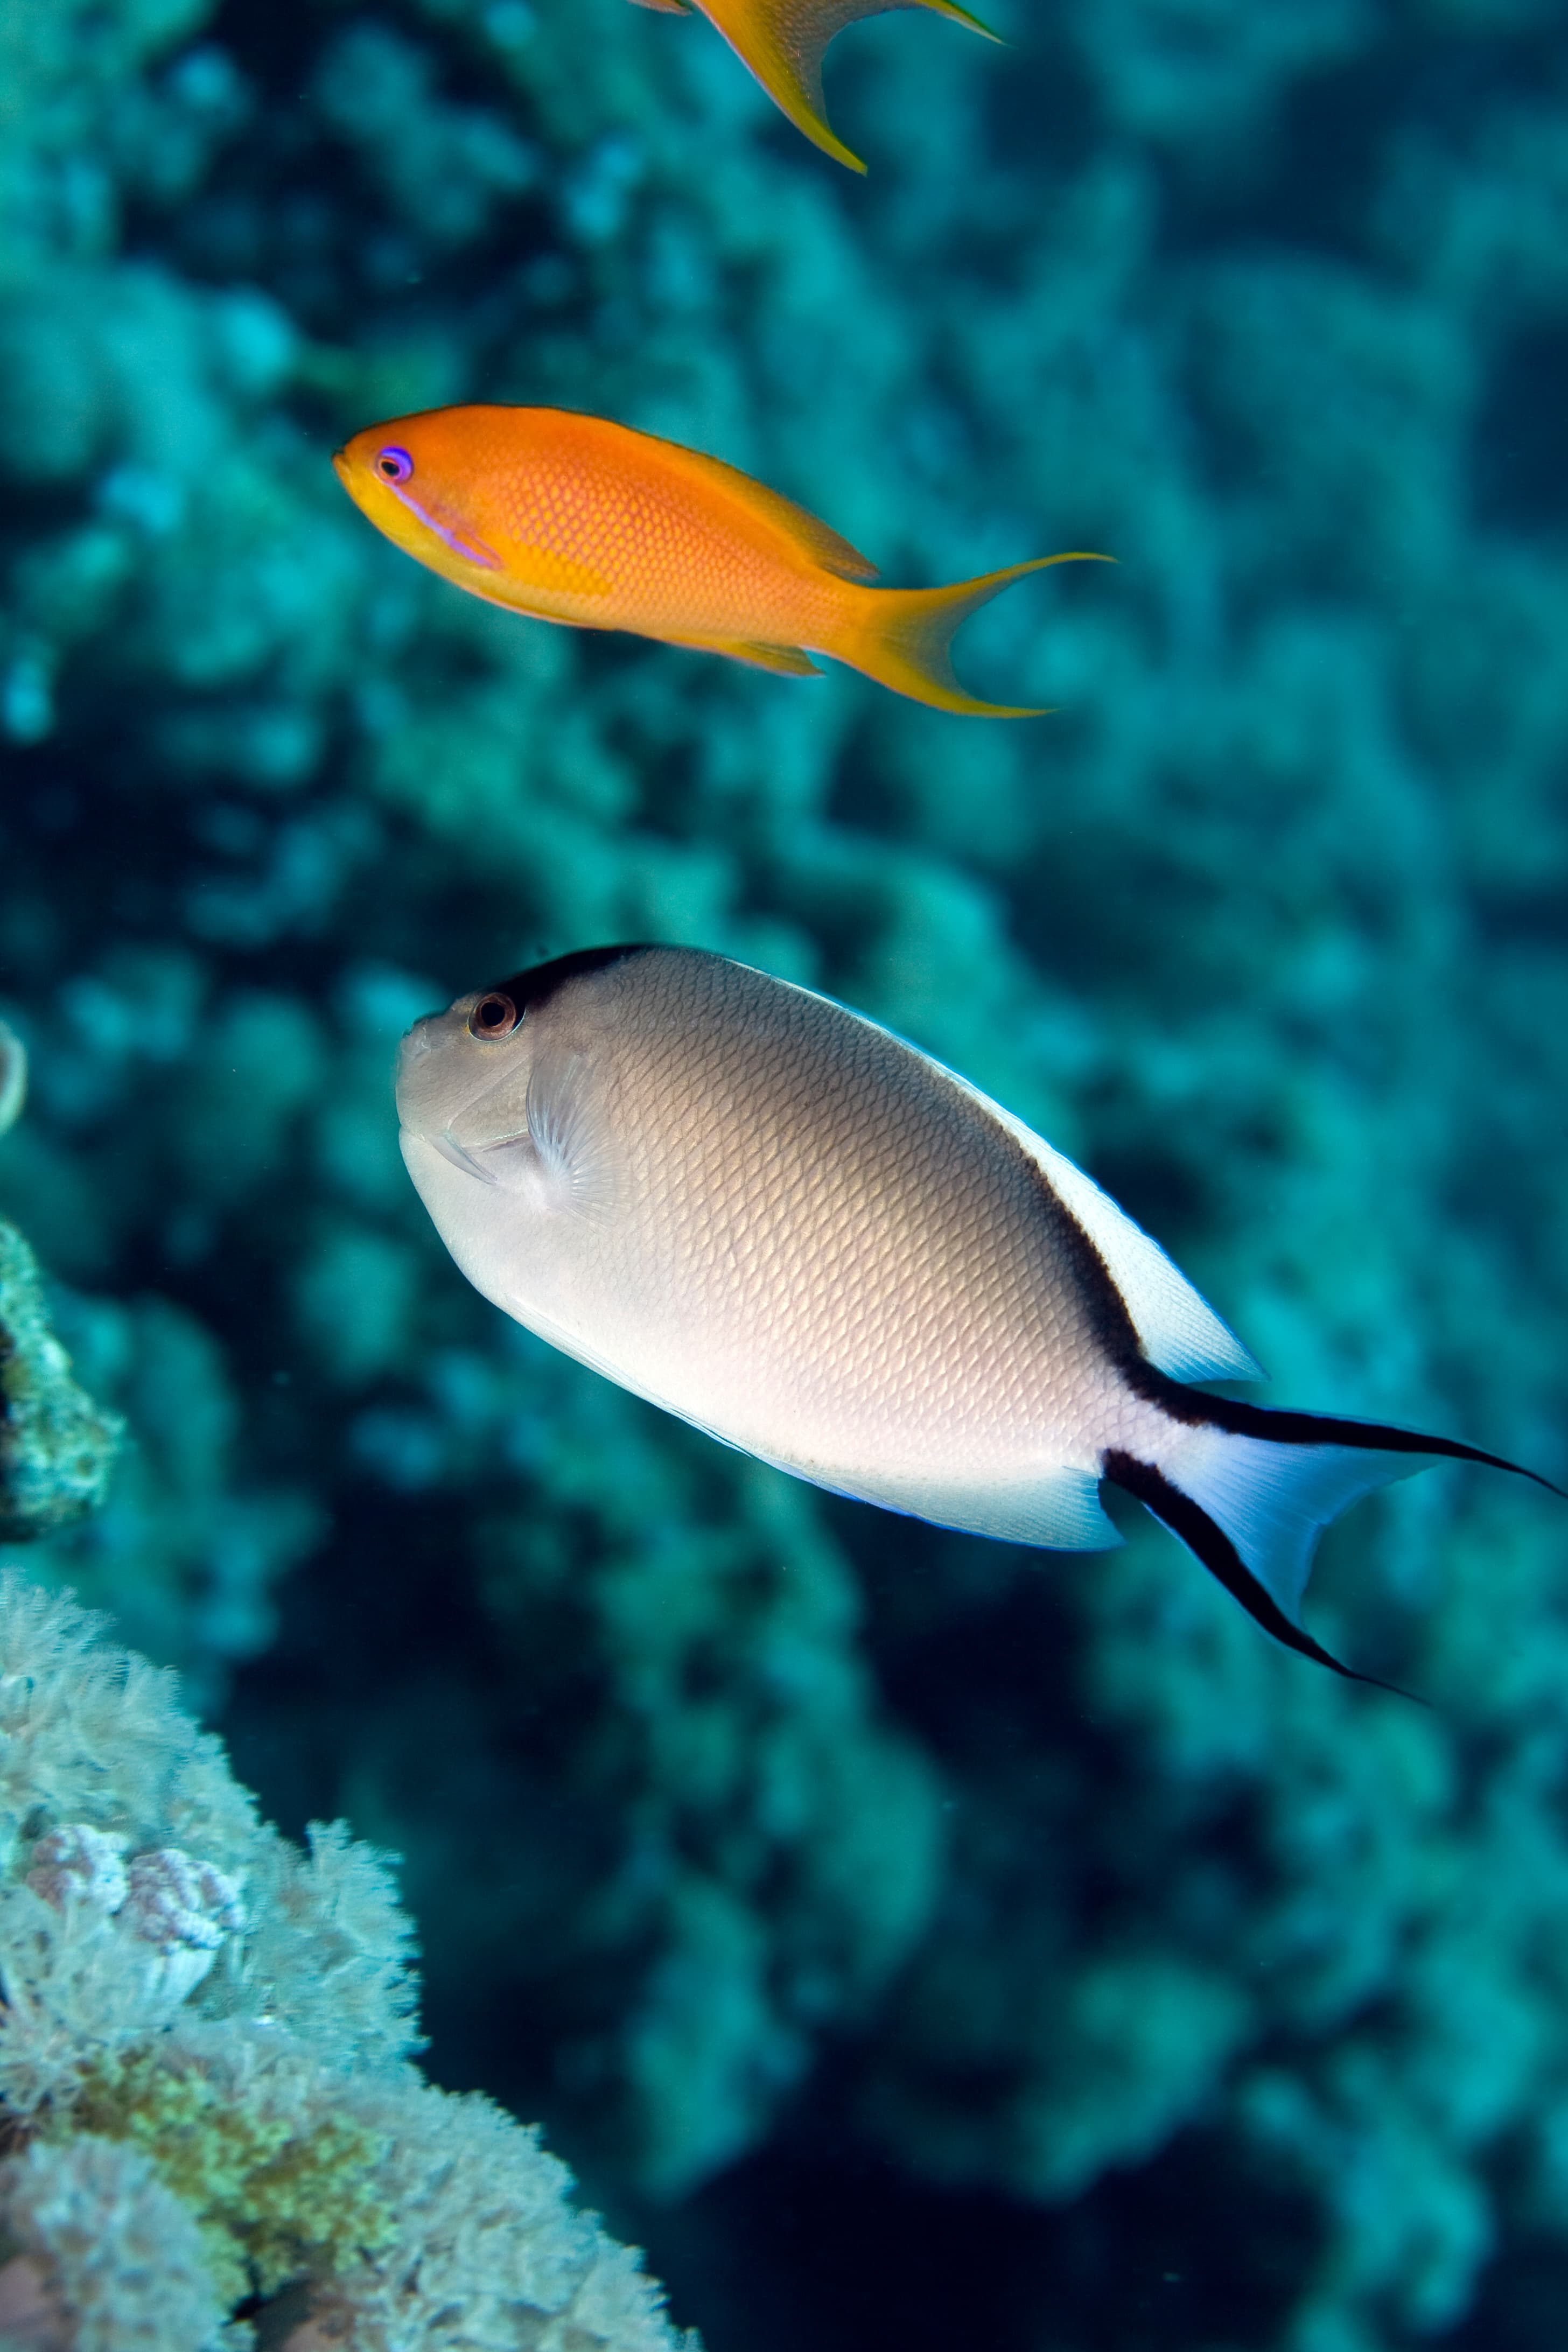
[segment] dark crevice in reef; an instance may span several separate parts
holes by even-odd
[[[1477,419],[1471,463],[1473,507],[1477,524],[1530,538],[1548,537],[1561,544],[1568,534],[1568,449],[1564,446],[1563,419],[1568,416],[1568,321],[1545,319],[1510,338],[1495,361]]]
[[[1310,2209],[1283,2188],[1244,2177],[1231,2158],[1194,2134],[1132,2179],[1115,2179],[1072,2207],[1054,2210],[955,2187],[920,2182],[869,2157],[847,2165],[823,2147],[790,2144],[738,2167],[675,2215],[647,2221],[664,2275],[677,2286],[690,2274],[710,2343],[758,2352],[945,2352],[969,2346],[1005,2352],[1207,2352],[1214,2345],[1268,2345],[1310,2265],[1313,2238]],[[1232,2226],[1217,2242],[1203,2220],[1215,2197],[1226,2202]],[[774,2283],[764,2302],[753,2293],[759,2273]]]
[[[1434,41],[1428,31],[1385,21],[1380,34],[1347,63],[1303,75],[1285,89],[1270,134],[1244,150],[1234,169],[1215,172],[1203,152],[1165,174],[1164,237],[1173,255],[1245,244],[1321,252],[1366,262],[1366,221],[1389,161],[1391,124],[1441,139],[1461,137],[1482,102],[1528,100],[1561,79],[1562,41],[1559,26],[1454,27]]]

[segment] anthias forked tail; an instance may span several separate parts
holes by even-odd
[[[1170,1436],[1155,1462],[1111,1448],[1102,1457],[1104,1477],[1133,1496],[1183,1541],[1259,1624],[1280,1643],[1351,1680],[1371,1681],[1334,1658],[1302,1625],[1300,1609],[1321,1532],[1363,1496],[1443,1460],[1467,1462],[1517,1474],[1559,1496],[1563,1491],[1533,1471],[1467,1444],[1393,1426],[1269,1408],[1194,1391],[1156,1373],[1139,1383],[1170,1417]]]
[[[930,707],[959,715],[997,718],[1028,718],[1046,714],[1042,709],[995,705],[974,698],[963,688],[952,668],[950,647],[957,629],[967,617],[1018,581],[1033,573],[1060,564],[1084,562],[1114,562],[1115,558],[1090,551],[1070,551],[1020,562],[968,581],[916,590],[872,588],[847,602],[847,626],[838,643],[818,648],[893,691]]]
[[[994,42],[999,37],[955,0],[637,0],[637,5],[668,14],[689,14],[695,7],[707,16],[780,110],[810,141],[836,161],[860,173],[865,164],[835,135],[826,120],[821,65],[826,48],[842,29],[860,20],[900,8],[923,8],[961,25]]]

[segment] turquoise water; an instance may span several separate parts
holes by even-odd
[[[872,166],[858,182],[789,130],[708,26],[599,0],[11,2],[0,15],[1,1011],[30,1047],[29,1108],[0,1146],[0,1205],[39,1253],[79,1376],[133,1433],[106,1509],[14,1559],[114,1615],[122,1639],[170,1664],[278,1820],[338,1816],[397,1852],[423,1945],[430,2072],[536,2118],[711,2351],[1555,2352],[1568,2303],[1568,1518],[1547,1495],[1452,1468],[1363,1504],[1328,1541],[1308,1613],[1321,1639],[1430,1707],[1347,1686],[1273,1647],[1169,1538],[1130,1509],[1124,1551],[1059,1558],[948,1535],[822,1496],[713,1446],[528,1339],[461,1282],[402,1173],[387,1074],[408,1020],[534,958],[622,937],[698,942],[833,992],[958,1066],[1086,1166],[1162,1239],[1270,1370],[1275,1402],[1445,1429],[1563,1478],[1568,1235],[1568,37],[1547,0],[995,0],[1006,49],[908,13],[847,33],[828,65],[834,123]],[[331,478],[331,449],[375,417],[468,397],[576,405],[712,450],[821,513],[902,584],[947,580],[1064,546],[1116,555],[1017,587],[960,640],[965,683],[1055,713],[1018,726],[944,718],[847,674],[782,679],[631,638],[552,632],[462,598],[372,533]]]

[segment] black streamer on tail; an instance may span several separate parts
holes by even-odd
[[[1425,1460],[1451,1459],[1494,1467],[1529,1479],[1555,1495],[1563,1492],[1547,1478],[1498,1455],[1457,1441],[1388,1425],[1259,1406],[1185,1388],[1142,1361],[1130,1370],[1131,1384],[1176,1423],[1297,1449],[1321,1445]],[[1151,1464],[1114,1449],[1103,1456],[1103,1475],[1132,1496],[1184,1542],[1259,1625],[1282,1644],[1349,1679],[1394,1690],[1398,1688],[1345,1666],[1296,1622],[1242,1558],[1236,1543],[1205,1507]]]
[[[1407,1696],[1413,1695],[1347,1666],[1288,1616],[1242,1560],[1234,1544],[1202,1507],[1172,1484],[1159,1470],[1122,1452],[1111,1450],[1103,1456],[1104,1476],[1140,1502],[1184,1543],[1263,1629],[1283,1645],[1320,1664],[1343,1678]]]
[[[1182,1385],[1141,1361],[1132,1371],[1131,1385],[1173,1419],[1190,1426],[1207,1426],[1285,1445],[1336,1444],[1358,1450],[1468,1462],[1499,1469],[1523,1477],[1566,1500],[1564,1490],[1544,1476],[1506,1458],[1458,1441],[1392,1425],[1270,1407],[1210,1394]]]

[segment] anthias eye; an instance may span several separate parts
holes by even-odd
[[[468,1022],[470,1033],[478,1038],[490,1040],[507,1036],[516,1027],[519,1016],[514,1002],[503,992],[498,991],[486,994],[474,1008]]]
[[[374,462],[375,472],[385,481],[395,484],[406,481],[411,476],[414,469],[412,458],[407,451],[399,446],[390,446],[379,451]]]

